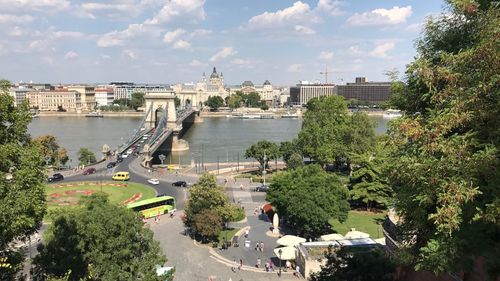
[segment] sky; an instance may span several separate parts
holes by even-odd
[[[310,0],[293,1],[283,0],[110,0],[106,1],[48,0],[0,0],[0,77],[14,82],[55,83],[105,83],[113,81],[169,84],[199,81],[203,72],[210,74],[213,67],[224,74],[226,84],[237,85],[248,79],[260,86],[267,78],[273,85],[294,85],[300,80],[325,82],[325,76],[319,73],[328,71],[328,82],[339,84],[354,81],[354,77],[365,76],[370,81],[387,81],[383,71],[395,68],[403,72],[406,64],[412,61],[416,53],[414,43],[421,33],[427,17],[439,15],[444,8],[443,0],[409,1],[377,0]]]

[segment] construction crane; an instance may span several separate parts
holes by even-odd
[[[321,75],[325,75],[325,84],[328,84],[328,74],[332,73],[327,71],[329,70],[328,69],[326,65],[325,70],[324,72],[320,72]]]

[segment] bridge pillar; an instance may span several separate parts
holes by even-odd
[[[171,151],[176,152],[181,151],[185,151],[189,150],[189,143],[185,140],[179,138],[179,131],[174,131],[172,138],[172,142]]]
[[[203,118],[200,116],[200,112],[199,111],[195,114],[194,123],[201,123],[203,122]]]
[[[145,125],[146,129],[150,129],[155,127],[161,116],[160,114],[164,114],[164,110],[167,110],[167,127],[172,129],[171,125],[176,123],[175,97],[173,92],[152,92],[150,93],[146,93],[144,97],[145,99],[145,108],[148,109],[152,106],[152,110],[148,114],[145,119]]]

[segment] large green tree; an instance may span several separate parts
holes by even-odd
[[[25,103],[14,106],[14,100],[8,93],[10,82],[0,79],[0,259],[10,267],[0,268],[0,280],[13,280],[16,273],[20,268],[25,256],[9,245],[14,239],[25,240],[40,228],[43,217],[46,212],[46,201],[44,185],[45,179],[43,172],[43,162],[40,155],[39,147],[30,141],[27,127],[31,120],[31,116],[28,107]]]
[[[366,114],[362,113],[357,113],[349,115],[346,102],[342,96],[330,96],[311,99],[308,103],[301,130],[298,137],[298,142],[304,154],[312,158],[322,165],[335,163],[349,165],[351,157],[356,154],[363,153],[371,149],[375,143],[374,123],[367,118]]]
[[[387,255],[384,251],[375,248],[371,249],[350,249],[348,247],[337,249],[328,249],[326,256],[327,261],[325,265],[321,267],[321,271],[312,274],[310,281],[394,281],[394,273],[396,269],[396,265],[392,258]]]
[[[262,140],[250,146],[245,152],[245,158],[253,158],[258,161],[260,165],[260,169],[263,170],[268,167],[269,160],[273,160],[278,158],[280,154],[279,147],[278,145],[272,142],[266,140]]]
[[[485,266],[493,280],[500,275],[500,188],[500,117],[500,85],[499,81],[500,65],[500,11],[498,1],[453,0],[448,2],[448,8],[443,16],[431,19],[427,24],[423,36],[417,43],[417,59],[408,66],[405,81],[407,85],[398,95],[401,102],[398,106],[410,113],[393,124],[390,132],[391,156],[388,161],[390,165],[388,177],[396,193],[396,210],[402,217],[402,229],[410,244],[409,250],[417,269],[431,270],[436,273],[461,271],[470,272],[474,259],[485,257]]]
[[[132,109],[137,110],[139,107],[143,106],[145,102],[144,93],[137,92],[133,92],[131,96],[130,104],[129,104]]]
[[[43,135],[34,139],[33,142],[39,146],[43,159],[50,164],[58,166],[61,165],[65,165],[69,159],[66,149],[60,147],[55,136],[49,135]]]
[[[87,148],[80,148],[78,152],[77,151],[78,158],[80,165],[86,165],[97,162],[96,161],[96,158],[94,153]]]
[[[59,213],[54,219],[44,236],[44,241],[38,248],[39,254],[34,258],[38,277],[43,280],[43,276],[61,277],[69,273],[69,280],[163,280],[156,276],[155,266],[163,264],[166,260],[160,249],[158,242],[154,240],[152,231],[144,227],[139,215],[128,209],[111,204],[105,194],[95,194],[85,199],[83,207]]]
[[[209,108],[213,111],[217,111],[220,106],[221,108],[224,104],[224,100],[219,96],[210,96],[205,103],[206,106],[211,107]]]
[[[273,181],[267,194],[266,199],[276,208],[279,215],[286,218],[291,223],[294,230],[306,237],[318,237],[328,230],[328,220],[333,218],[343,222],[347,219],[347,215],[350,208],[348,203],[349,193],[348,189],[342,184],[338,176],[334,174],[325,172],[320,165],[307,165],[293,170],[279,173],[274,176]]]

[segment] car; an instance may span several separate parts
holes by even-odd
[[[173,186],[182,187],[186,187],[187,185],[188,184],[184,181],[175,181],[177,182],[173,182],[172,185]]]
[[[120,163],[123,162],[123,158],[120,156],[121,157],[117,157],[116,163]]]
[[[88,168],[84,170],[83,175],[88,175],[96,173],[96,169],[91,167],[92,168]]]
[[[146,140],[150,137],[147,136],[144,136],[143,135],[142,140]]]
[[[129,154],[125,153],[121,155],[121,158],[124,159],[128,157],[128,155]]]
[[[63,175],[59,173],[56,173],[52,175],[53,176],[48,177],[48,181],[51,182],[60,181],[64,180],[64,176]]]
[[[261,186],[257,186],[255,189],[255,191],[260,192],[267,192],[269,190],[269,186],[267,185],[259,185]]]
[[[116,181],[126,181],[130,179],[130,177],[129,172],[125,172],[119,171],[121,172],[117,172],[113,175],[112,179]]]
[[[117,162],[109,162],[106,167],[109,169],[110,169],[116,166],[117,164]]]
[[[157,194],[156,197],[170,196],[170,195],[163,193],[159,193],[161,194]]]
[[[131,148],[127,150],[127,154],[129,154],[133,153],[133,149]]]
[[[160,183],[158,179],[154,178],[150,179],[149,178],[148,183],[149,183],[153,185],[159,185],[159,183]]]

